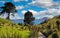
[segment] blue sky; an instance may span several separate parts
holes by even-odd
[[[52,18],[55,16],[60,15],[60,0],[0,0],[0,7],[5,5],[3,4],[6,2],[11,2],[16,6],[17,12],[15,15],[15,17],[11,16],[10,15],[10,19],[23,19],[24,17],[24,15],[28,10],[32,12],[35,18],[38,19],[45,17]],[[0,10],[1,12],[1,8]]]

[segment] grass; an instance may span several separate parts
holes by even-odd
[[[8,20],[0,18],[0,38],[28,38],[30,34],[30,31],[26,28],[17,24],[15,24]]]
[[[37,26],[39,27],[41,32],[43,32],[45,34],[45,36],[47,36],[48,38],[52,38],[54,36],[54,38],[58,37],[57,38],[60,38],[60,16],[56,16],[53,18],[52,19],[48,19],[48,20],[42,23],[40,25]],[[55,37],[55,36],[57,36]],[[56,35],[55,35],[56,34]]]
[[[53,38],[56,38],[57,37],[57,38],[60,38],[60,16],[57,16],[51,19],[48,19],[47,21],[45,21],[42,23],[36,26],[34,26],[32,25],[30,26],[29,24],[28,26],[19,25],[11,22],[11,21],[5,19],[0,18],[0,38],[38,38],[38,33],[39,31],[44,34],[47,38],[52,38],[53,37]],[[55,37],[55,36],[57,36]],[[53,36],[54,36],[54,37]]]

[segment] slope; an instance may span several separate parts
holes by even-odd
[[[51,38],[60,38],[60,15],[58,16],[53,17],[55,18],[49,19],[45,21],[39,25],[37,26],[40,28],[40,32],[42,32],[46,37]]]
[[[0,18],[0,38],[28,38],[30,32],[26,27],[22,26],[19,25],[11,22],[11,21],[4,19]]]

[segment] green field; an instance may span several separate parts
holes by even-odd
[[[60,16],[57,16],[51,19],[49,19],[40,24],[36,26],[32,25],[30,26],[29,24],[28,26],[20,25],[14,23],[8,20],[0,18],[0,38],[38,38],[38,33],[39,31],[45,35],[46,37],[50,38],[60,38]],[[55,37],[55,36],[56,36],[57,37]]]
[[[28,38],[30,34],[30,31],[25,27],[21,26],[17,24],[15,24],[5,19],[1,19],[0,17],[0,38]]]

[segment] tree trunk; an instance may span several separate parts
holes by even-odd
[[[10,13],[8,13],[8,15],[6,19],[10,20]]]

